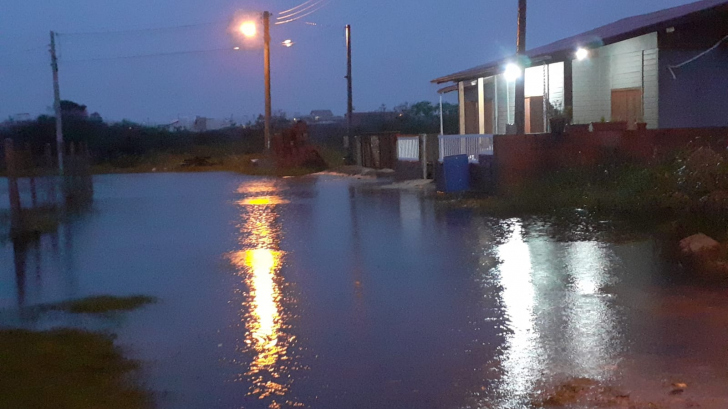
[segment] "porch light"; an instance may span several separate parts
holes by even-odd
[[[522,74],[522,70],[517,64],[513,63],[508,63],[505,68],[504,75],[507,81],[509,82],[513,82],[520,78]]]
[[[589,52],[587,49],[583,48],[578,48],[575,54],[577,60],[582,61],[588,58],[589,56]]]

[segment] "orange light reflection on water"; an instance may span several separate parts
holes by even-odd
[[[281,407],[273,398],[284,396],[288,391],[291,380],[284,374],[290,370],[287,353],[293,337],[286,333],[285,320],[286,316],[282,303],[283,296],[281,291],[282,279],[279,273],[284,254],[278,247],[281,239],[275,206],[288,202],[277,196],[270,195],[247,198],[236,203],[241,207],[241,244],[243,248],[231,255],[231,260],[244,280],[248,290],[243,303],[243,310],[246,332],[242,348],[245,353],[253,353],[254,357],[244,375],[251,384],[250,394],[262,399],[273,397],[269,405],[270,409]],[[241,193],[274,193],[275,185],[257,184],[250,186],[242,186],[237,190]]]

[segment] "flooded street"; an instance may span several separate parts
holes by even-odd
[[[616,397],[668,407],[728,408],[728,291],[722,287],[693,282],[660,258],[658,246],[648,237],[608,240],[595,233],[564,239],[563,226],[532,219],[499,220],[444,206],[415,192],[363,189],[367,183],[329,176],[285,179],[257,178],[225,173],[178,174],[107,175],[95,177],[96,198],[93,211],[28,245],[0,243],[0,325],[43,329],[66,326],[112,331],[126,354],[144,362],[140,382],[153,391],[160,408],[529,408],[543,393],[573,378],[586,378],[614,386]],[[26,320],[17,312],[23,307],[102,294],[155,296],[159,302],[115,319],[52,314],[37,320]],[[685,391],[671,394],[673,383],[687,383]]]

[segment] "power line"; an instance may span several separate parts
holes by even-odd
[[[281,21],[276,22],[275,25],[287,24],[288,23],[299,20],[312,14],[318,11],[324,7],[328,4],[328,0],[323,0],[321,5],[317,8],[304,14],[295,17],[287,20]]]
[[[298,9],[316,0],[308,0],[301,4],[300,4],[297,6],[285,11],[280,12],[277,14],[286,14],[290,12]]]
[[[34,51],[41,49],[45,49],[48,45],[41,45],[43,46],[38,46],[26,49],[13,51],[5,53],[0,54],[0,57],[10,56],[20,54],[26,53]]]
[[[120,60],[127,59],[139,59],[155,57],[159,57],[194,54],[209,53],[224,51],[233,51],[233,49],[228,47],[229,48],[223,48],[200,50],[181,51],[175,52],[158,53],[134,55],[125,56],[103,57],[61,61],[65,63],[86,62]]]
[[[59,36],[74,36],[97,35],[108,35],[121,34],[140,33],[149,32],[170,31],[195,28],[220,24],[229,22],[229,20],[220,20],[211,22],[182,25],[150,28],[129,29],[104,31],[88,32],[68,32],[58,33]]]
[[[276,18],[279,20],[282,20],[302,13],[315,7],[319,4],[326,0],[318,0],[314,2],[314,3],[307,6],[289,14],[280,13],[278,13],[282,15]]]

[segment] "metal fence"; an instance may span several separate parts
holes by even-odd
[[[474,135],[439,135],[439,161],[442,162],[445,157],[464,154],[468,155],[470,163],[478,163],[480,155],[493,155],[493,135],[472,134]]]
[[[420,161],[420,136],[405,136],[407,137],[400,136],[397,140],[397,150],[398,160],[401,161],[416,162]]]
[[[90,168],[90,157],[87,145],[70,143],[67,152],[63,152],[65,166],[62,176],[58,173],[57,166],[50,144],[46,144],[44,149],[34,149],[29,144],[19,148],[15,147],[11,139],[6,139],[3,144],[2,154],[7,185],[7,192],[9,208],[5,209],[4,205],[0,207],[3,212],[9,210],[11,233],[15,235],[23,235],[36,232],[54,224],[59,219],[61,214],[87,209],[93,200],[93,183]]]

